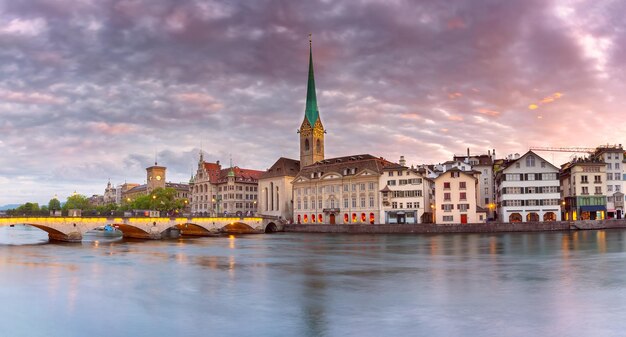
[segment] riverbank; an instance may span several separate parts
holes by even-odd
[[[626,219],[612,220],[583,221],[536,222],[516,223],[502,223],[496,222],[472,224],[360,224],[289,224],[284,226],[284,232],[309,233],[333,233],[356,234],[416,234],[439,233],[484,233],[517,232],[559,231],[578,230],[592,230],[603,229],[626,228]]]

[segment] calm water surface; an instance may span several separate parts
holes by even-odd
[[[165,241],[134,241],[88,238],[81,244],[50,244],[44,232],[26,227],[0,228],[0,336],[369,336],[626,336],[626,230],[548,233],[486,234],[399,236],[278,234],[217,238],[200,238]]]

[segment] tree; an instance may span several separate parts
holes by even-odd
[[[28,202],[22,205],[21,205],[15,209],[14,214],[19,215],[37,215],[40,211],[40,209],[38,203],[34,203]]]
[[[48,208],[50,211],[61,210],[61,205],[60,201],[56,198],[53,198],[52,200],[51,198],[48,204]]]
[[[90,209],[89,199],[86,196],[78,194],[76,194],[67,198],[67,200],[63,207],[63,211],[66,211],[70,209],[79,209],[85,211]]]

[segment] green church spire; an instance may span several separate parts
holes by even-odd
[[[314,126],[316,121],[319,117],[319,113],[317,103],[315,85],[313,64],[312,55],[312,45],[311,34],[309,34],[310,50],[309,68],[307,90],[307,97],[306,102],[305,115],[309,122],[311,126]]]

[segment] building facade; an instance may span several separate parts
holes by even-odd
[[[621,219],[624,214],[624,203],[625,199],[624,194],[624,182],[623,177],[625,172],[624,167],[624,151],[622,145],[609,145],[597,147],[592,157],[603,161],[606,163],[606,179],[605,190],[607,198],[607,218],[614,218]]]
[[[486,222],[486,210],[477,206],[477,190],[480,173],[475,171],[462,171],[457,168],[453,168],[441,174],[435,180],[435,202],[433,206],[435,214],[436,223],[442,224],[467,223],[479,223]]]
[[[394,163],[367,154],[327,159],[301,169],[293,182],[294,217],[295,223],[322,223],[333,224],[364,223],[375,224],[380,218],[379,205],[380,177],[383,172],[383,168]]]
[[[559,169],[533,152],[529,151],[518,159],[504,163],[496,176],[497,213],[499,222],[522,222],[561,221]]]
[[[379,179],[379,186],[383,186],[380,199],[380,216],[379,223],[394,224],[402,224],[433,223],[433,214],[431,210],[431,195],[430,186],[431,180],[426,177],[425,170],[410,168],[398,164],[384,167]]]
[[[605,184],[607,176],[606,173],[606,163],[600,158],[576,158],[570,162],[566,163],[561,166],[560,180],[562,199],[563,220],[571,221],[582,220],[600,220],[605,219],[607,210],[606,205]]]
[[[281,157],[274,165],[260,176],[258,184],[259,188],[259,205],[257,211],[259,215],[277,217],[288,222],[293,222],[293,202],[292,183],[300,169],[300,162],[296,160]]]
[[[222,168],[219,161],[213,163],[205,162],[201,152],[196,173],[192,178],[190,184],[191,188],[190,207],[192,214],[208,216],[220,216],[225,215],[250,216],[255,214],[257,209],[258,191],[258,180],[263,172],[258,170],[244,169],[238,167]]]

